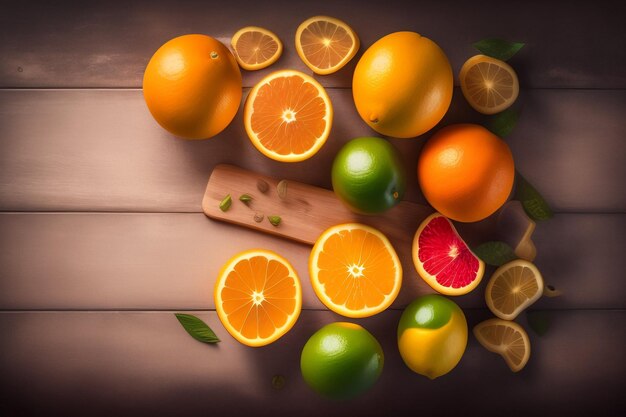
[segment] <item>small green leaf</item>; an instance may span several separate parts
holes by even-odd
[[[221,202],[220,201],[219,207],[221,211],[225,212],[231,207],[232,203],[232,199],[230,194],[227,194]]]
[[[528,323],[531,328],[537,335],[541,336],[545,335],[548,331],[550,326],[550,322],[548,317],[545,312],[535,311],[527,311],[526,314]]]
[[[516,172],[516,186],[515,199],[520,201],[525,211],[531,219],[540,221],[548,219],[553,216],[553,212],[545,200],[533,186],[518,172]]]
[[[517,258],[512,248],[507,243],[499,241],[490,241],[484,243],[473,249],[473,252],[482,260],[487,264],[496,266],[500,266]]]
[[[279,225],[281,222],[281,218],[280,216],[272,215],[274,216],[269,216],[267,217],[270,223],[274,226],[279,226]]]
[[[525,44],[517,42],[511,42],[497,38],[488,38],[475,43],[472,45],[485,55],[504,61],[506,61],[515,55]]]
[[[519,116],[518,112],[512,109],[507,109],[497,114],[492,118],[490,123],[488,129],[501,138],[507,137],[513,130],[516,125]]]
[[[183,327],[192,337],[201,342],[208,343],[216,343],[221,341],[210,328],[200,319],[192,315],[179,313],[174,314]]]
[[[242,194],[239,198],[240,201],[247,205],[251,204],[250,203],[253,199],[253,197],[248,194]]]

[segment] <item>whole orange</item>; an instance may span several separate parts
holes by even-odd
[[[353,98],[359,114],[370,127],[381,134],[401,138],[408,138],[418,136],[433,128],[443,117],[449,108],[453,92],[453,76],[450,63],[442,49],[433,41],[414,32],[403,31],[387,35],[372,44],[363,54],[354,70],[353,79]]]
[[[143,81],[143,92],[146,103],[152,115],[160,125],[174,135],[189,139],[201,139],[213,137],[227,127],[237,112],[242,98],[242,76],[235,58],[225,45],[210,36],[194,34],[174,38],[163,45],[154,53],[145,70]]]
[[[507,144],[501,139],[482,126],[471,124],[458,124],[446,127],[440,130],[428,140],[421,152],[418,163],[418,180],[424,196],[435,209],[448,218],[462,222],[473,222],[482,220],[495,212],[507,201],[513,186],[515,173],[513,156]]]

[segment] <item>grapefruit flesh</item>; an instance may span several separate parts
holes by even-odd
[[[474,255],[460,236],[449,219],[439,213],[434,213],[422,222],[416,233],[413,244],[413,258],[416,269],[421,278],[425,280],[434,290],[447,295],[463,295],[474,289],[479,283],[484,273],[484,262]]]

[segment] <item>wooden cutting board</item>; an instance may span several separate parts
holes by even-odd
[[[380,215],[362,215],[351,212],[336,196],[333,191],[287,179],[275,178],[245,170],[232,165],[221,164],[215,167],[209,179],[202,203],[204,213],[211,218],[232,223],[311,245],[313,245],[321,233],[329,227],[337,224],[349,222],[360,222],[379,229],[388,237],[398,252],[409,253],[414,234],[421,222],[433,211],[431,207],[407,201],[400,202],[397,206]],[[524,215],[522,210],[509,202],[504,208],[484,221],[464,224],[456,223],[458,231],[470,246],[488,240],[504,240],[514,248],[523,247],[526,252],[534,250],[531,239],[535,224]],[[228,193],[233,201],[227,212],[220,209],[220,203]],[[282,199],[279,195],[277,185],[284,179],[287,191]],[[277,227],[268,222],[268,216],[280,216],[281,222]],[[268,190],[262,193],[256,186],[259,180],[267,182]],[[243,194],[248,194],[253,198],[247,205],[238,199]],[[259,222],[255,221],[255,215],[263,215],[263,220]]]
[[[312,245],[323,231],[334,225],[349,222],[357,222],[367,224],[380,230],[393,242],[404,243],[411,240],[413,236],[411,231],[415,231],[422,220],[433,211],[430,207],[409,202],[402,202],[382,215],[361,215],[351,212],[335,195],[333,191],[286,179],[286,192],[283,198],[279,197],[277,186],[282,179],[278,179],[259,174],[230,165],[218,165],[214,169],[210,177],[202,203],[203,210],[207,216]],[[218,206],[227,194],[231,194],[232,202],[231,208],[224,212]],[[278,215],[282,219],[278,227],[269,223],[268,216]],[[265,193],[258,190],[257,185],[258,180],[265,181],[269,187]],[[252,198],[251,202],[247,205],[238,200],[242,194],[249,194]],[[262,214],[265,218],[260,222],[254,221],[255,214]]]

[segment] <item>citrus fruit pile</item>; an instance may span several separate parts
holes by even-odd
[[[270,160],[293,164],[314,157],[331,138],[335,108],[321,78],[339,71],[352,71],[352,100],[364,123],[383,137],[346,138],[334,155],[330,177],[335,197],[365,220],[370,215],[393,215],[393,208],[402,202],[407,189],[406,159],[417,161],[417,184],[434,213],[425,218],[414,232],[410,254],[416,271],[435,293],[415,294],[397,322],[397,343],[399,355],[410,370],[433,380],[449,373],[460,363],[468,342],[468,325],[462,309],[448,297],[463,296],[479,287],[487,267],[457,232],[454,222],[474,223],[495,215],[511,197],[516,175],[513,153],[503,139],[480,125],[464,123],[437,128],[450,108],[453,92],[453,70],[445,53],[435,41],[409,30],[388,34],[367,47],[353,67],[348,65],[357,55],[362,44],[355,30],[341,19],[319,15],[301,22],[293,35],[293,47],[310,75],[294,68],[282,68],[263,75],[250,90],[243,105],[242,124],[253,147]],[[321,232],[310,252],[305,285],[289,261],[278,253],[257,247],[235,254],[221,267],[213,293],[218,318],[231,336],[245,346],[262,347],[281,339],[297,322],[302,306],[302,292],[310,289],[328,309],[344,318],[319,328],[302,347],[300,369],[305,382],[317,393],[335,399],[355,398],[373,387],[383,371],[385,353],[374,335],[359,324],[343,321],[377,315],[392,306],[403,285],[402,261],[388,236],[365,222],[336,224]],[[258,26],[247,26],[233,33],[230,44],[232,51],[216,39],[205,35],[184,35],[166,42],[153,55],[144,72],[143,93],[148,109],[160,126],[174,135],[189,139],[205,139],[219,135],[233,121],[242,101],[242,70],[260,71],[278,62],[286,46],[272,30]],[[527,243],[514,251],[528,256],[502,264],[489,278],[485,290],[485,305],[496,316],[473,327],[474,338],[487,349],[502,356],[513,372],[523,369],[530,356],[530,341],[524,329],[512,320],[546,293],[541,271],[531,262],[536,248]],[[519,81],[512,67],[498,57],[481,54],[469,58],[459,71],[460,89],[469,106],[489,116],[507,110],[519,96]],[[401,154],[393,141],[418,137],[432,131],[418,156]],[[523,231],[527,241],[534,223]]]

